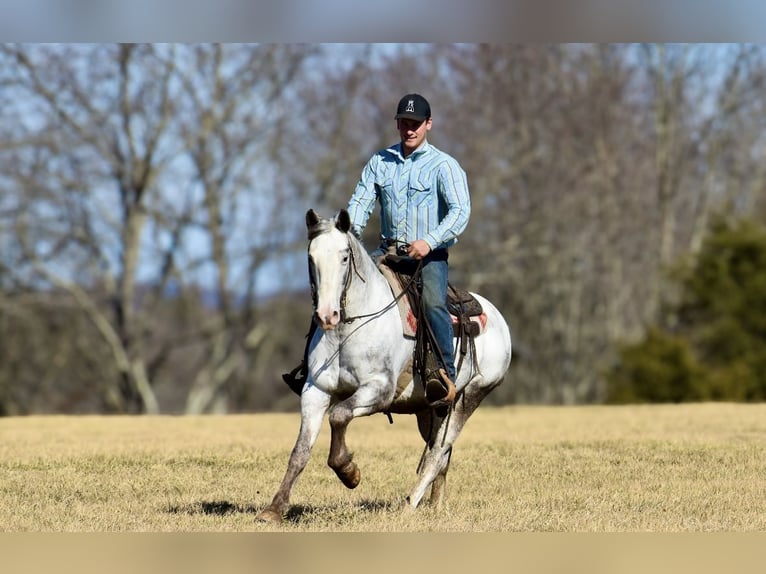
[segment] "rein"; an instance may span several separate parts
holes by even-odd
[[[401,298],[406,295],[411,285],[418,277],[422,269],[422,260],[418,261],[416,272],[410,278],[404,289],[388,304],[379,310],[371,313],[352,316],[348,317],[345,312],[346,295],[351,283],[351,269],[348,270],[344,284],[344,289],[341,298],[341,322],[348,324],[360,319],[375,317],[383,314],[392,308],[396,306]],[[349,242],[352,265],[357,276],[364,282],[367,282],[359,273],[356,266],[356,261],[354,257],[354,250]]]
[[[349,240],[349,247],[350,265],[346,272],[344,279],[344,286],[340,297],[341,315],[341,322],[345,324],[349,324],[357,320],[374,317],[381,315],[397,305],[399,301],[407,292],[414,281],[416,281],[422,269],[422,261],[418,261],[417,268],[407,284],[405,289],[388,304],[379,310],[371,313],[351,316],[346,316],[346,303],[347,293],[351,285],[354,273],[363,283],[367,283],[365,279],[358,270],[356,259],[355,251],[351,242]],[[311,295],[314,308],[317,304],[317,293],[315,275],[313,271],[310,256],[308,263]],[[310,240],[322,233],[321,231],[314,235],[310,235]]]

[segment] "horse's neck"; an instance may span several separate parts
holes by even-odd
[[[352,271],[353,276],[352,283],[358,295],[355,299],[354,307],[377,310],[390,302],[393,298],[388,282],[379,270],[371,256],[367,253],[362,244],[354,236],[349,236],[349,244],[353,253],[354,261],[360,276],[364,279],[363,281]]]

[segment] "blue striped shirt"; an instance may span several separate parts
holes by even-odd
[[[410,242],[420,239],[425,240],[432,249],[451,247],[467,226],[471,210],[466,174],[455,159],[426,142],[405,159],[402,155],[400,143],[378,152],[366,164],[348,206],[351,221],[357,236],[361,234],[377,202],[381,204],[381,233],[384,238]]]

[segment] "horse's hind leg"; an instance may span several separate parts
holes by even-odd
[[[438,424],[439,420],[431,409],[427,409],[417,413],[418,428],[421,435],[426,444],[426,450],[431,449],[434,445],[438,428],[434,425]],[[446,478],[449,467],[449,459],[446,465],[436,476],[431,485],[430,504],[438,509],[442,508],[444,499],[446,492]],[[451,457],[451,449],[448,456]]]
[[[443,469],[437,474],[432,483],[431,488],[431,492],[429,502],[432,506],[438,510],[442,510],[444,500],[446,493],[446,478],[449,467],[449,463],[451,456],[452,449],[449,449],[447,456],[447,462]]]
[[[429,487],[432,487],[431,500],[440,505],[446,483],[446,477],[453,443],[462,428],[463,423],[457,421],[458,415],[456,406],[448,421],[439,417],[435,418],[435,429],[430,438],[419,467],[419,478],[417,483],[406,500],[409,507],[416,508],[421,501]]]
[[[447,418],[434,417],[435,424],[431,424],[432,430],[428,436],[427,442],[428,446],[421,462],[419,473],[419,480],[407,498],[408,505],[412,508],[416,508],[424,496],[429,486],[431,486],[431,494],[430,501],[439,508],[443,503],[446,487],[446,476],[449,466],[453,445],[463,428],[465,423],[491,389],[479,386],[478,380],[468,385],[462,395],[456,400],[453,411]],[[426,417],[418,415],[419,427],[423,436]]]

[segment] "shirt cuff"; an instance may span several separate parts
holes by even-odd
[[[432,252],[433,252],[436,248],[441,242],[436,239],[432,234],[427,234],[423,239],[429,246]]]

